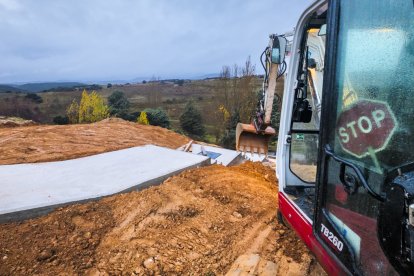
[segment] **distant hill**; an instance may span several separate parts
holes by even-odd
[[[0,84],[0,93],[15,92],[26,92],[21,89],[14,86],[4,84]]]
[[[45,91],[49,91],[58,88],[63,88],[80,87],[85,86],[85,84],[77,82],[49,82],[45,83],[28,83],[21,85],[15,85],[15,87],[21,90],[23,90],[34,93]]]

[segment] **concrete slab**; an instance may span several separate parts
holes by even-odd
[[[72,202],[84,201],[126,191],[145,188],[151,185],[158,184],[168,177],[183,170],[193,167],[209,164],[209,158],[205,156],[192,154],[151,145],[147,145],[70,160],[65,161],[41,163],[9,165],[0,166],[0,221],[7,221],[34,216],[45,213],[58,206]]]
[[[220,164],[226,166],[237,164],[242,162],[244,158],[241,158],[241,153],[236,151],[222,148],[203,145],[197,144],[192,144],[191,149],[193,154],[199,154],[199,155],[203,154],[203,148],[204,150],[204,154],[211,158],[212,163],[215,163]]]

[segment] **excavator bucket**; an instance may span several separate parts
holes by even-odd
[[[275,131],[272,127],[268,127],[262,132],[257,132],[253,124],[246,124],[238,123],[236,129],[236,150],[244,153],[249,152],[251,153],[264,154],[266,157],[268,153],[268,144],[271,137],[275,135]]]

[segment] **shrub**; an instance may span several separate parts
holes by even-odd
[[[138,118],[137,122],[140,124],[145,125],[149,125],[149,122],[147,117],[147,113],[144,111],[142,112],[141,112],[139,117]]]
[[[146,109],[144,110],[146,113],[150,124],[154,126],[160,126],[165,128],[169,128],[170,126],[170,120],[167,114],[163,109],[159,108],[155,109]]]
[[[191,136],[200,137],[204,136],[205,130],[204,125],[203,125],[201,113],[196,109],[192,101],[189,101],[179,119],[180,121],[181,128],[187,133]]]
[[[121,114],[120,117],[121,118],[128,121],[136,122],[138,117],[140,116],[140,112],[131,112],[133,113],[129,113]]]
[[[66,113],[69,123],[70,123],[74,124],[79,122],[79,106],[75,99],[74,99],[70,105],[68,107],[66,111]]]
[[[120,91],[115,91],[108,97],[108,101],[109,109],[111,115],[115,115],[119,117],[121,117],[126,114],[130,105],[130,103],[124,93]]]
[[[61,116],[59,115],[53,118],[53,123],[59,125],[64,125],[69,124],[69,118],[66,116]]]

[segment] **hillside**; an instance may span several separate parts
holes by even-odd
[[[44,83],[28,83],[20,85],[15,85],[16,88],[22,91],[26,91],[30,92],[35,93],[58,88],[68,88],[86,85],[78,82],[46,82]]]
[[[25,90],[18,88],[20,87],[11,86],[13,85],[0,84],[0,93],[5,93],[18,92],[16,93],[21,92],[26,92]]]

